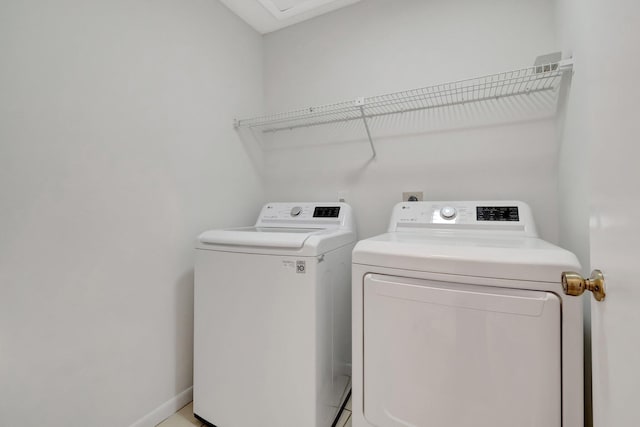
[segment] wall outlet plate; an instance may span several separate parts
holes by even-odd
[[[337,195],[338,199],[339,202],[343,202],[346,203],[349,199],[349,191],[347,190],[340,190],[342,191],[338,191]]]
[[[403,192],[402,195],[402,201],[406,202],[415,201],[423,201],[423,192],[419,191],[410,191],[408,192]]]

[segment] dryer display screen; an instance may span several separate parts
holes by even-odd
[[[519,221],[519,216],[518,207],[481,207],[476,207],[477,213],[477,221]]]
[[[313,217],[316,218],[335,218],[339,217],[340,207],[315,207]]]

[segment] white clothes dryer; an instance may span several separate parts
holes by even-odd
[[[358,242],[353,253],[352,289],[353,311],[353,385],[352,418],[354,427],[525,427],[583,427],[583,342],[582,299],[563,294],[560,275],[564,270],[580,271],[578,260],[573,254],[538,237],[530,209],[525,203],[514,201],[420,202],[400,203],[394,207],[388,233]]]
[[[351,207],[343,203],[268,203],[261,211],[254,227],[206,231],[198,237],[195,262],[194,318],[194,413],[202,422],[219,427],[329,427],[340,405],[339,401],[351,373],[351,253],[357,239]]]

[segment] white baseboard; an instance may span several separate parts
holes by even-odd
[[[167,401],[131,425],[130,427],[154,427],[161,422],[173,414],[193,400],[193,387],[190,387]]]

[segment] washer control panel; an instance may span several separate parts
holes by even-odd
[[[316,206],[314,210],[313,217],[316,218],[338,218],[340,211],[340,206]]]
[[[402,228],[459,229],[475,229],[479,230],[488,229],[493,230],[516,231],[536,234],[535,227],[530,208],[526,203],[515,201],[439,201],[426,202],[403,202],[395,206],[388,231],[392,232]]]
[[[337,225],[343,226],[347,223],[353,223],[353,219],[350,206],[344,203],[334,202],[301,203],[290,202],[269,203],[264,206],[261,211],[255,226],[313,227],[315,224],[320,228]]]

